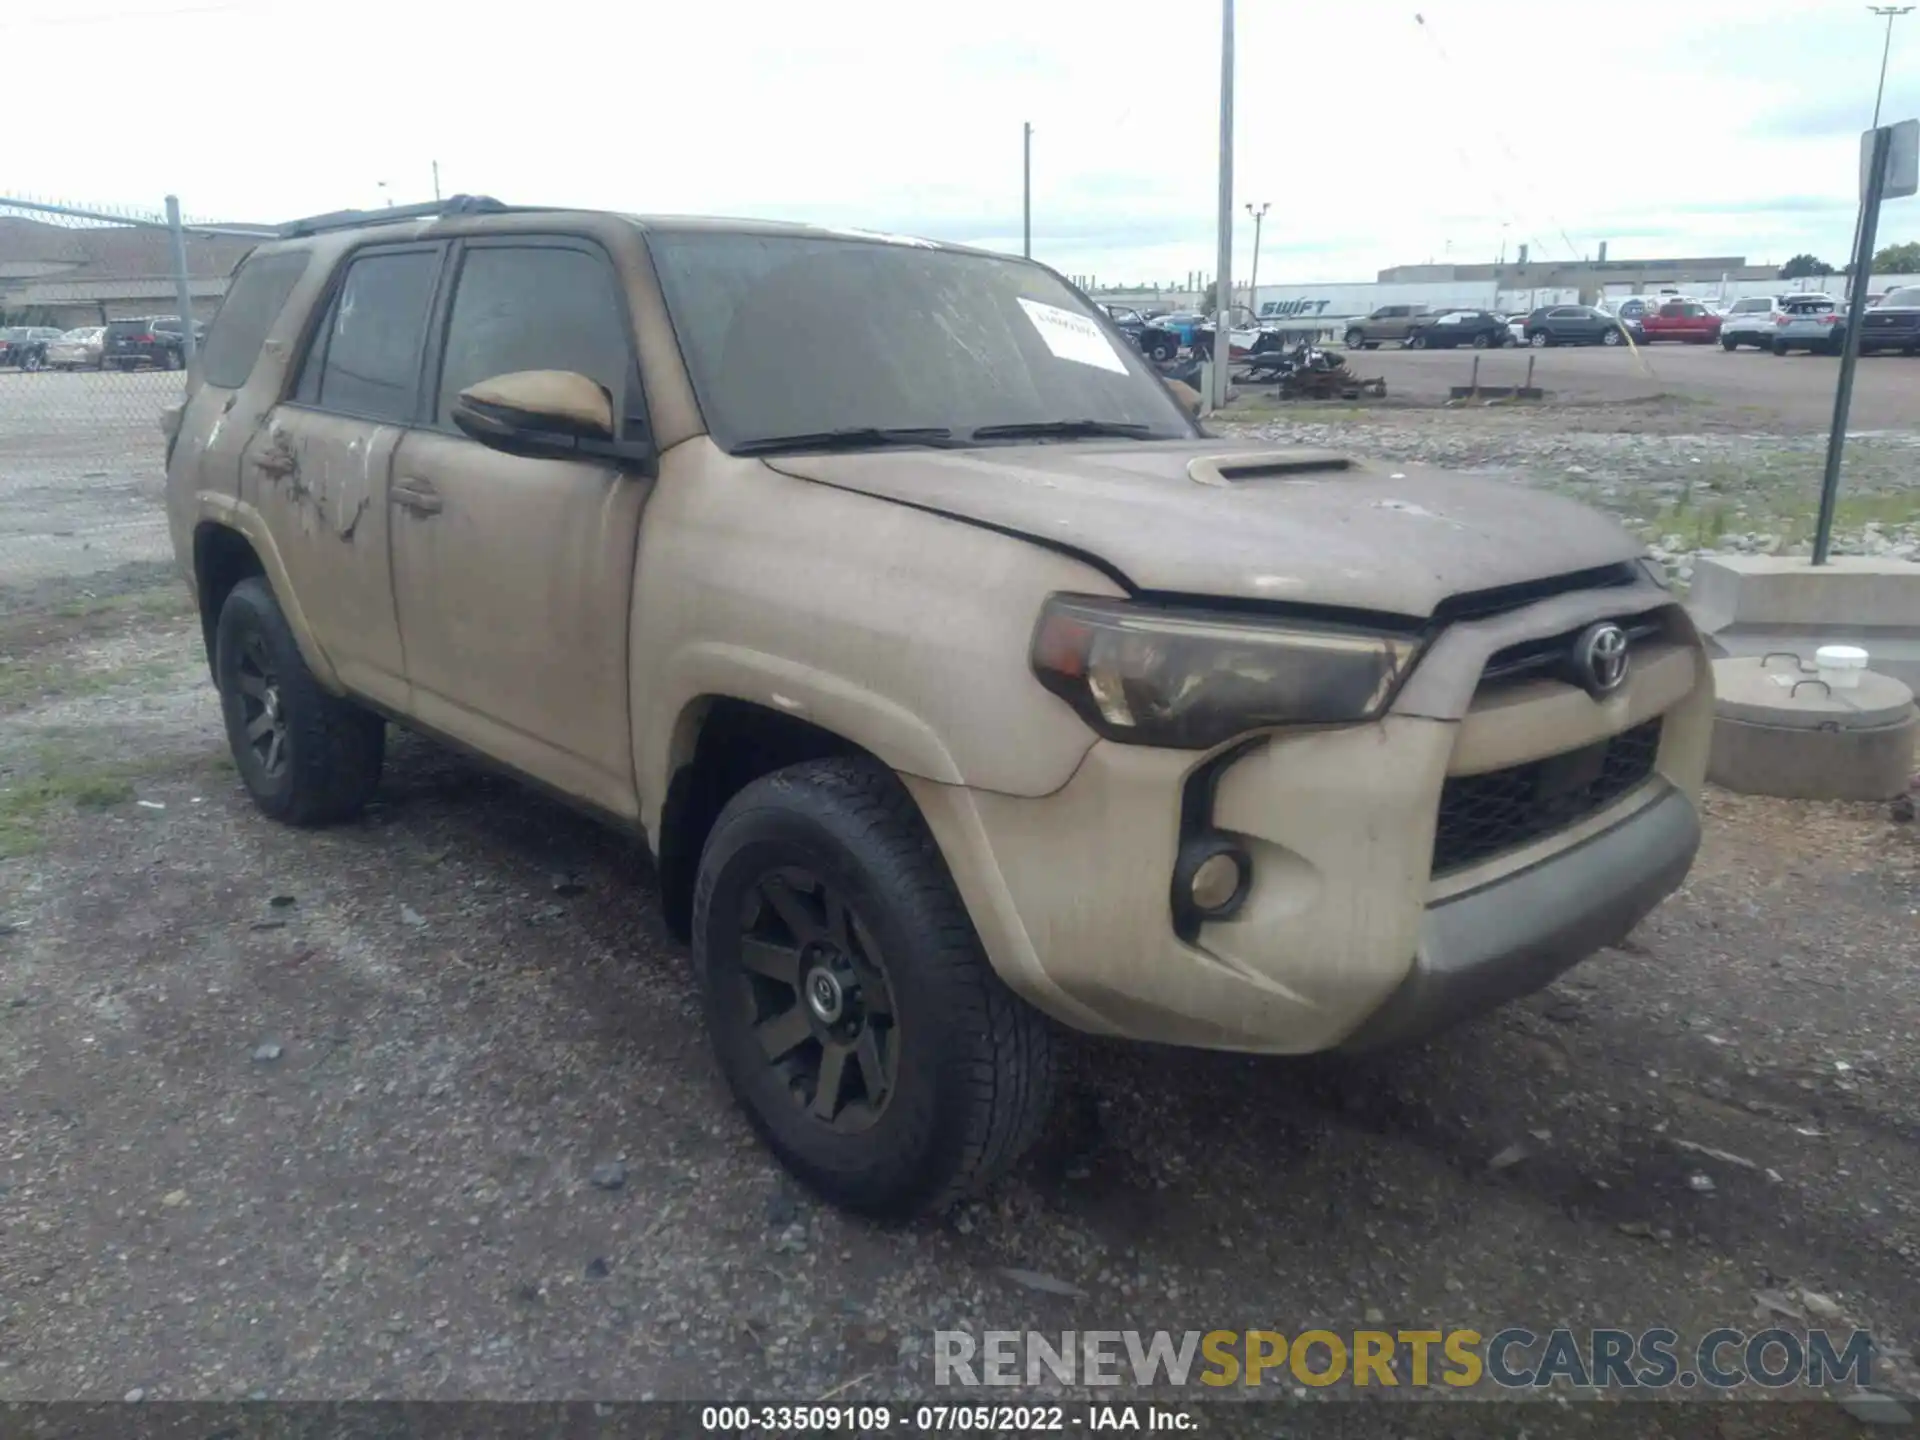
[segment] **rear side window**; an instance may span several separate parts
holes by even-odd
[[[303,366],[295,399],[319,408],[383,422],[408,423],[415,417],[422,346],[439,260],[438,249],[366,252],[351,261],[319,334],[315,335]]]
[[[203,376],[207,384],[223,388],[238,388],[246,383],[267,334],[308,265],[310,256],[303,251],[250,258],[239,269],[213,322],[202,351]]]
[[[566,370],[586,375],[608,389],[617,415],[624,407],[631,356],[624,310],[607,263],[599,255],[570,246],[474,246],[464,256],[448,323],[437,409],[438,423],[451,427],[450,407],[463,389],[497,375],[530,370]]]

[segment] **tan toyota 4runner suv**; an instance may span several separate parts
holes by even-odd
[[[443,206],[301,221],[243,261],[167,428],[171,534],[195,593],[239,775],[268,816],[302,826],[348,819],[376,790],[389,720],[479,755],[642,837],[656,859],[666,919],[688,937],[718,1062],[750,1121],[787,1166],[834,1202],[893,1215],[937,1205],[1006,1169],[1046,1116],[1058,1022],[1084,1031],[1201,1048],[1294,1053],[1405,1042],[1536,988],[1627,930],[1682,881],[1694,853],[1712,697],[1699,637],[1634,542],[1603,517],[1553,496],[1443,473],[1205,435],[1096,306],[1041,264],[901,237],[784,225],[522,209],[466,197]]]

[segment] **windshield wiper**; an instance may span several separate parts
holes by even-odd
[[[896,445],[922,445],[938,447],[952,443],[952,431],[944,427],[848,427],[837,429],[751,439],[732,446],[731,453],[738,456],[789,451],[873,448]]]
[[[1029,438],[1126,437],[1150,437],[1154,428],[1144,423],[1111,421],[1092,419],[1064,419],[1051,421],[1021,422],[981,426],[972,431],[972,438],[976,440]]]

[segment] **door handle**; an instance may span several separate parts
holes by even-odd
[[[391,493],[393,503],[417,515],[426,516],[440,513],[443,507],[442,498],[429,481],[415,477],[409,477],[396,482]]]

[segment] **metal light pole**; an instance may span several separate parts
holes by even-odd
[[[1034,127],[1029,123],[1023,122],[1023,255],[1031,259],[1031,140]]]
[[[1849,294],[1847,315],[1812,555],[1813,566],[1827,565],[1855,372],[1880,206],[1884,195],[1893,130],[1876,128],[1871,134],[1870,167],[1857,226],[1853,262],[1853,284]]]
[[[1915,7],[1911,5],[1904,6],[1876,5],[1868,7],[1871,13],[1886,19],[1886,34],[1871,128],[1879,129],[1882,98],[1887,69],[1894,20],[1913,11]]]
[[[1234,0],[1222,0],[1219,179],[1215,326],[1212,361],[1212,404],[1218,408],[1226,404],[1231,353],[1230,317],[1231,311],[1233,92],[1234,66]]]
[[[442,199],[438,161],[431,161],[434,198],[437,203]]]
[[[1249,201],[1244,207],[1253,218],[1255,223],[1255,232],[1251,265],[1249,292],[1249,307],[1257,316],[1259,312],[1259,304],[1257,294],[1257,282],[1262,223],[1264,216],[1270,208],[1270,202],[1261,202],[1257,207]]]

